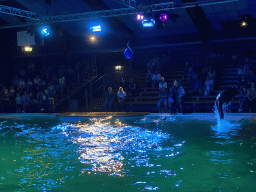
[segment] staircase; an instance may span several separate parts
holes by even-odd
[[[78,78],[74,78],[69,81],[67,81],[68,83],[69,84],[64,87],[60,88],[59,92],[56,94],[55,99],[55,104],[53,108],[53,111],[55,111],[55,108],[61,105],[64,101],[68,100],[76,93],[83,88],[87,86],[91,86],[92,81],[94,81],[97,77],[97,68],[93,65],[92,64],[92,69],[88,71],[89,70],[84,70],[81,74],[81,75],[83,78],[78,80]],[[83,63],[80,67],[84,65]]]

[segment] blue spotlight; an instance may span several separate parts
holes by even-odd
[[[47,28],[43,28],[45,29],[42,29],[41,34],[44,36],[49,36],[49,34],[50,34],[48,29]]]
[[[98,26],[94,26],[90,28],[93,32],[96,32],[101,31],[101,26],[99,24]]]
[[[153,19],[144,19],[142,22],[143,27],[153,27],[155,24],[155,20]]]

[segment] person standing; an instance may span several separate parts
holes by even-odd
[[[114,99],[114,93],[112,92],[112,88],[110,87],[109,86],[108,91],[106,95],[106,100],[104,104],[104,108],[105,112],[112,112],[112,106]]]
[[[181,86],[181,82],[179,82],[178,91],[177,95],[178,93],[178,105],[181,113],[183,113],[183,107],[184,99],[185,91],[183,87]]]
[[[161,105],[163,102],[165,109],[165,114],[167,111],[167,95],[168,97],[167,88],[167,83],[165,81],[164,77],[161,77],[161,82],[159,84],[159,100],[157,106],[159,110],[160,113]]]
[[[170,95],[168,99],[169,103],[169,110],[171,114],[174,113],[174,109],[176,112],[178,108],[177,106],[177,102],[178,90],[178,81],[176,80],[174,80],[174,84],[171,88],[170,91]]]
[[[120,111],[124,112],[124,106],[125,102],[126,94],[123,88],[121,87],[120,87],[117,93],[118,101],[118,109],[119,113]]]
[[[19,93],[17,93],[16,102],[16,113],[21,113],[21,98]]]

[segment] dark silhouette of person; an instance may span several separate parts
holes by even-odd
[[[216,98],[216,104],[215,102],[217,109],[218,113],[220,117],[220,119],[223,119],[224,117],[223,108],[223,104],[225,103],[229,103],[238,93],[239,95],[239,90],[235,87],[233,87],[228,89],[221,91],[223,92],[220,92]]]

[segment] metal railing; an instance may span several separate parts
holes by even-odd
[[[59,94],[55,96],[57,101],[53,108],[54,112],[56,110],[54,109],[66,100],[73,96],[76,92],[83,88],[87,85],[89,84],[90,85],[93,80],[97,78],[97,67],[93,64],[90,72],[87,71],[89,70],[83,71],[85,72],[80,75],[84,77],[82,78],[76,78],[73,82],[69,83],[66,87],[60,86]],[[80,65],[79,68],[86,64],[87,63],[84,63]]]
[[[104,74],[95,81],[94,82],[90,81],[90,86],[85,89],[85,93],[86,105],[86,111],[88,111],[89,104],[92,103],[92,100],[94,96],[94,93],[99,90],[102,89],[103,94],[105,93],[106,87],[106,82],[105,77],[106,79],[106,74]],[[95,86],[97,82],[98,84],[99,82],[98,86]],[[94,90],[92,89],[95,88]],[[89,87],[89,91],[88,90]],[[87,93],[89,92],[89,94]]]

